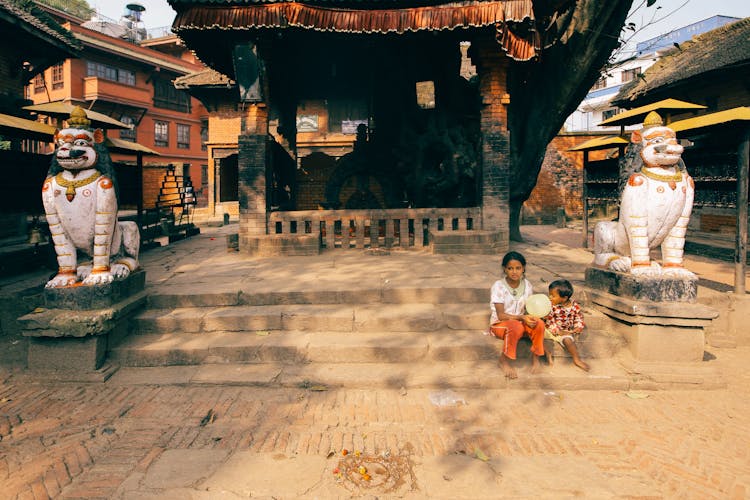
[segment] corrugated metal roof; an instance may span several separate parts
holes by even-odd
[[[725,125],[732,122],[741,121],[747,122],[750,121],[750,107],[739,107],[730,109],[674,122],[668,126],[676,132],[687,132],[714,126]]]
[[[691,103],[671,98],[647,105],[631,109],[620,113],[598,124],[600,126],[631,125],[640,123],[646,115],[652,111],[663,111],[693,109],[705,109],[706,106]]]
[[[629,144],[629,141],[619,136],[609,136],[605,137],[600,137],[588,140],[581,144],[572,148],[569,148],[568,151],[586,151],[612,148]]]

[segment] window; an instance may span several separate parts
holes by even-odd
[[[177,124],[177,147],[183,149],[190,149],[190,126],[183,124]]]
[[[629,69],[627,70],[623,70],[621,74],[621,82],[623,83],[628,82],[636,78],[641,72],[641,68],[639,67]]]
[[[201,151],[207,151],[208,133],[208,120],[201,120],[200,138],[201,140]]]
[[[43,72],[38,74],[34,76],[33,83],[34,93],[40,93],[45,92],[45,81]]]
[[[131,129],[126,129],[120,130],[120,138],[124,140],[132,142],[136,142],[136,134],[135,121],[133,117],[128,115],[123,115],[120,117],[120,121],[126,124],[134,127]]]
[[[168,122],[160,121],[154,121],[154,142],[155,146],[168,147],[169,141],[168,130],[169,126]]]
[[[606,76],[602,76],[593,85],[591,90],[596,90],[604,88],[607,86],[607,81]]]
[[[92,76],[133,86],[135,85],[135,72],[119,68],[102,63],[87,61],[87,76]]]
[[[329,99],[327,103],[328,118],[328,132],[338,132],[350,134],[356,134],[357,125],[363,123],[367,126],[368,118],[367,105],[365,101],[350,99]]]
[[[52,89],[58,89],[63,88],[64,84],[64,76],[63,65],[64,64],[60,63],[55,65],[51,67]]]
[[[602,119],[605,120],[611,118],[617,114],[618,110],[618,108],[614,108],[612,109],[604,110],[602,113]]]
[[[175,89],[171,81],[158,79],[154,79],[154,106],[156,107],[188,113],[191,111],[191,106],[190,97],[186,92]]]

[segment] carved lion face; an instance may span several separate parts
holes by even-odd
[[[98,161],[96,152],[93,145],[102,141],[104,137],[100,129],[93,132],[84,129],[68,128],[56,132],[55,139],[57,149],[55,154],[58,162],[63,169],[77,171],[95,167]]]
[[[645,164],[649,166],[664,167],[670,167],[675,165],[680,159],[684,149],[678,142],[674,131],[668,127],[660,126],[650,128],[638,134],[643,147],[641,155]]]

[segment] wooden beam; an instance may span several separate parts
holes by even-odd
[[[748,223],[748,173],[749,167],[750,129],[746,126],[738,149],[737,170],[737,220],[735,258],[735,276],[734,293],[745,295],[747,251]]]

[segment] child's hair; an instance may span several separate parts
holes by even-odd
[[[526,267],[526,261],[524,256],[518,252],[512,251],[506,253],[502,260],[502,267],[505,268],[511,260],[515,260],[521,263],[522,266]]]
[[[549,284],[549,291],[556,290],[559,296],[565,298],[570,298],[573,293],[573,286],[568,280],[562,279],[560,280],[556,280]]]

